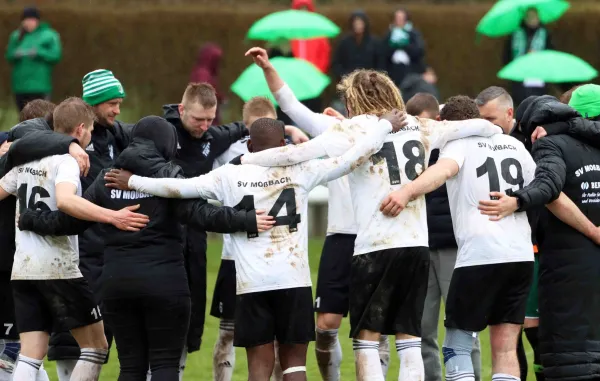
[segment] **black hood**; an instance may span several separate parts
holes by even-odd
[[[11,128],[8,132],[8,141],[11,142],[21,138],[28,133],[32,131],[52,131],[51,127],[48,123],[46,119],[42,118],[37,118],[24,121],[18,124]]]
[[[179,104],[167,104],[162,106],[163,110],[163,117],[170,122],[173,123],[173,121],[180,120],[180,116],[178,108]]]
[[[582,117],[579,113],[567,105],[562,103],[556,98],[545,94],[544,96],[532,97],[527,98],[519,107],[516,114],[517,120],[520,124],[521,130],[526,139],[526,146],[530,148],[531,135],[538,126],[559,122],[564,122],[573,118]]]
[[[119,155],[115,163],[116,168],[122,168],[143,176],[151,176],[168,164],[168,162],[174,158],[177,150],[177,134],[174,126],[161,117],[155,116],[149,116],[143,118],[133,127],[131,135],[132,139],[132,143]]]
[[[354,19],[359,18],[363,20],[365,24],[365,28],[364,35],[369,35],[370,31],[370,23],[369,19],[367,15],[364,11],[360,10],[355,10],[355,11],[351,13],[351,15],[349,19],[349,22],[350,32],[353,33],[353,29],[352,26]]]

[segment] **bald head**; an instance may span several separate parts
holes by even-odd
[[[250,152],[259,152],[267,149],[279,147],[285,145],[284,130],[285,126],[284,123],[278,120],[269,118],[261,118],[254,121],[250,130],[250,139],[248,142],[248,148]]]
[[[512,98],[508,92],[504,88],[496,86],[492,86],[485,89],[480,93],[475,100],[482,118],[483,118],[499,126],[508,134],[512,130],[513,126],[514,107]]]

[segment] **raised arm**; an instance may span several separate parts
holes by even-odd
[[[280,77],[276,70],[270,62],[268,55],[265,49],[255,47],[246,52],[246,56],[251,56],[257,66],[259,66],[262,70],[270,90],[282,111],[286,114],[302,129],[312,136],[317,136],[321,134],[330,127],[339,121],[335,118],[322,114],[313,112],[300,102],[296,97],[293,92]]]

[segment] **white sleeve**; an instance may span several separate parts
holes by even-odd
[[[287,145],[282,147],[270,149],[255,153],[245,154],[242,158],[242,164],[252,164],[267,167],[279,167],[297,164],[310,160],[322,157],[327,156],[327,152],[324,146],[327,139],[327,133],[298,145]]]
[[[380,120],[362,134],[355,146],[341,156],[331,158],[324,160],[314,160],[306,165],[308,166],[302,170],[307,179],[308,189],[312,189],[319,185],[323,185],[331,181],[348,174],[371,158],[370,157],[381,149],[388,134],[392,132],[392,124],[386,120]]]
[[[473,119],[461,121],[436,121],[428,119],[419,119],[424,132],[428,136],[430,143],[430,150],[443,147],[447,142],[472,136],[477,136],[488,137],[497,134],[502,134],[502,129],[488,121],[483,119]]]
[[[293,120],[296,123],[298,127],[315,137],[322,134],[324,132],[330,127],[339,122],[336,118],[322,114],[313,112],[304,105],[298,100],[289,86],[286,83],[282,88],[273,94],[281,110]]]
[[[9,171],[5,176],[0,179],[0,185],[4,190],[6,192],[10,194],[16,195],[17,189],[17,172],[19,168],[15,167]]]
[[[64,159],[58,164],[57,169],[55,180],[55,185],[65,182],[71,183],[75,185],[79,188],[80,186],[80,170],[76,160],[72,156],[68,155],[63,155]]]
[[[451,159],[455,161],[458,165],[459,169],[463,167],[466,152],[467,148],[464,140],[456,140],[451,142],[450,142],[443,147],[440,151],[439,159]]]
[[[187,179],[177,178],[150,178],[133,175],[129,178],[128,187],[138,191],[154,195],[160,197],[186,199],[200,198],[221,200],[221,193],[219,184],[221,184],[221,174],[226,167],[224,166],[207,174],[192,178]]]

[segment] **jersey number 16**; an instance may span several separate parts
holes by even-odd
[[[19,212],[23,213],[25,209],[36,210],[50,211],[49,205],[40,200],[36,201],[36,196],[39,196],[40,199],[50,197],[49,191],[40,186],[35,186],[31,188],[31,194],[27,203],[27,192],[28,184],[24,183],[19,186],[17,191],[17,195],[19,202]]]
[[[289,231],[290,233],[298,231],[297,225],[301,222],[301,215],[296,213],[297,210],[296,205],[295,192],[294,188],[285,188],[280,194],[275,203],[269,212],[268,215],[275,218],[275,226],[288,226]],[[247,195],[242,198],[242,200],[233,208],[239,211],[243,210],[248,211],[255,210],[254,199],[254,195]],[[278,215],[285,204],[287,215],[285,216],[278,216]],[[258,237],[258,233],[248,233],[247,238],[254,238]]]

